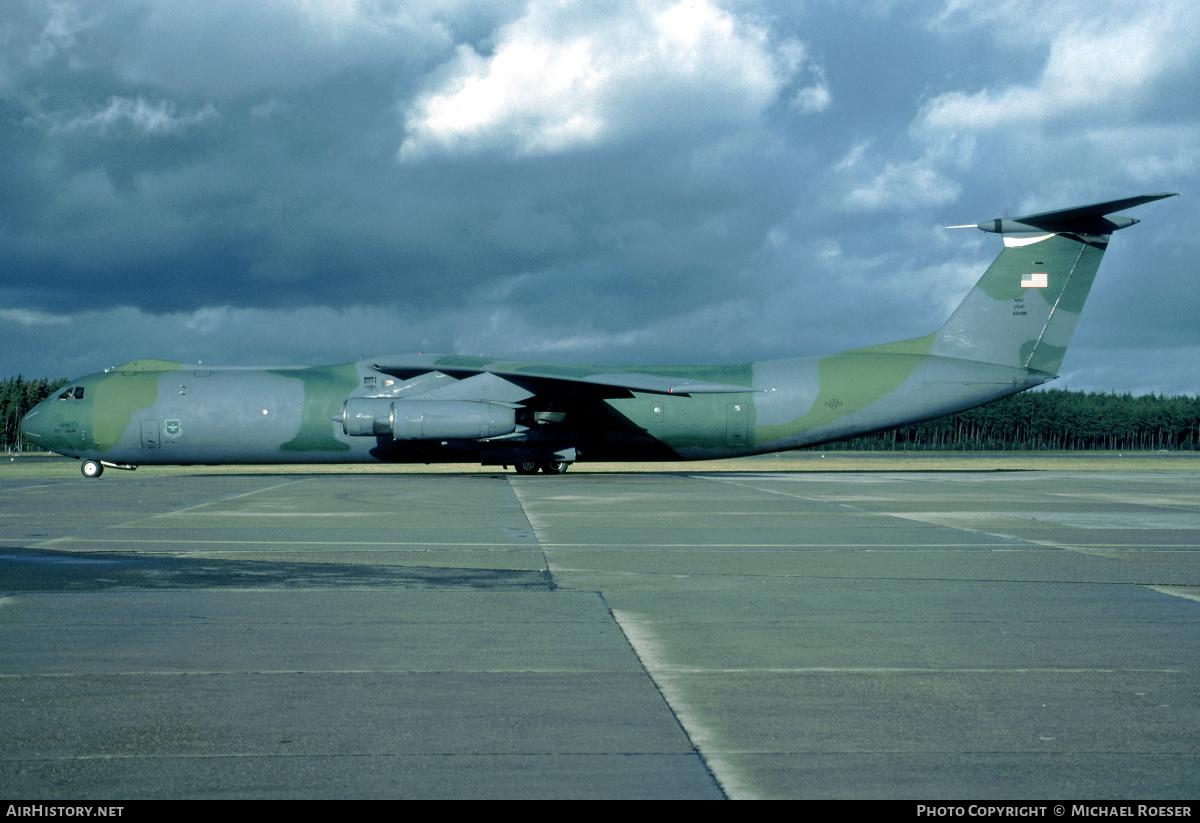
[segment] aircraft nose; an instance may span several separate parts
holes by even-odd
[[[44,426],[46,416],[40,406],[38,406],[26,413],[20,422],[19,429],[22,439],[38,446],[45,447],[46,434]]]

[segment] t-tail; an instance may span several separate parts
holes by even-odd
[[[1140,222],[1133,218],[1109,215],[1120,210],[1173,196],[1174,193],[1157,193],[1018,217],[989,220],[972,226],[1002,236],[1005,247],[947,322],[937,332],[929,354],[1021,368],[1056,375],[1112,232]]]

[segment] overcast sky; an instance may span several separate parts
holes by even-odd
[[[8,0],[0,6],[0,376],[76,376],[143,356],[227,365],[332,363],[413,350],[576,362],[729,362],[822,353],[924,334],[941,324],[1001,247],[997,235],[942,227],[1163,190],[1184,195],[1128,211],[1145,222],[1115,235],[1055,386],[1084,390],[1200,393],[1200,238],[1195,221],[1200,160],[1200,11],[1193,0],[1045,0],[577,2],[388,2],[384,0]]]

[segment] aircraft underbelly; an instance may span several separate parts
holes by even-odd
[[[1005,397],[1039,384],[1052,376],[1018,368],[946,358],[922,356],[864,355],[878,362],[852,363],[848,375],[823,374],[826,381],[808,412],[784,425],[759,426],[756,439],[756,451],[773,451],[818,444],[916,423],[954,413]],[[868,366],[884,374],[875,386],[864,389],[860,373]],[[888,369],[893,371],[891,378],[886,375]]]

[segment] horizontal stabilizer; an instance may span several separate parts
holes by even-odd
[[[1106,235],[1141,221],[1126,217],[1106,217],[1114,212],[1177,195],[1177,193],[1156,193],[1010,218],[1006,217],[984,221],[974,225],[981,230],[995,233],[1068,232],[1093,235]]]

